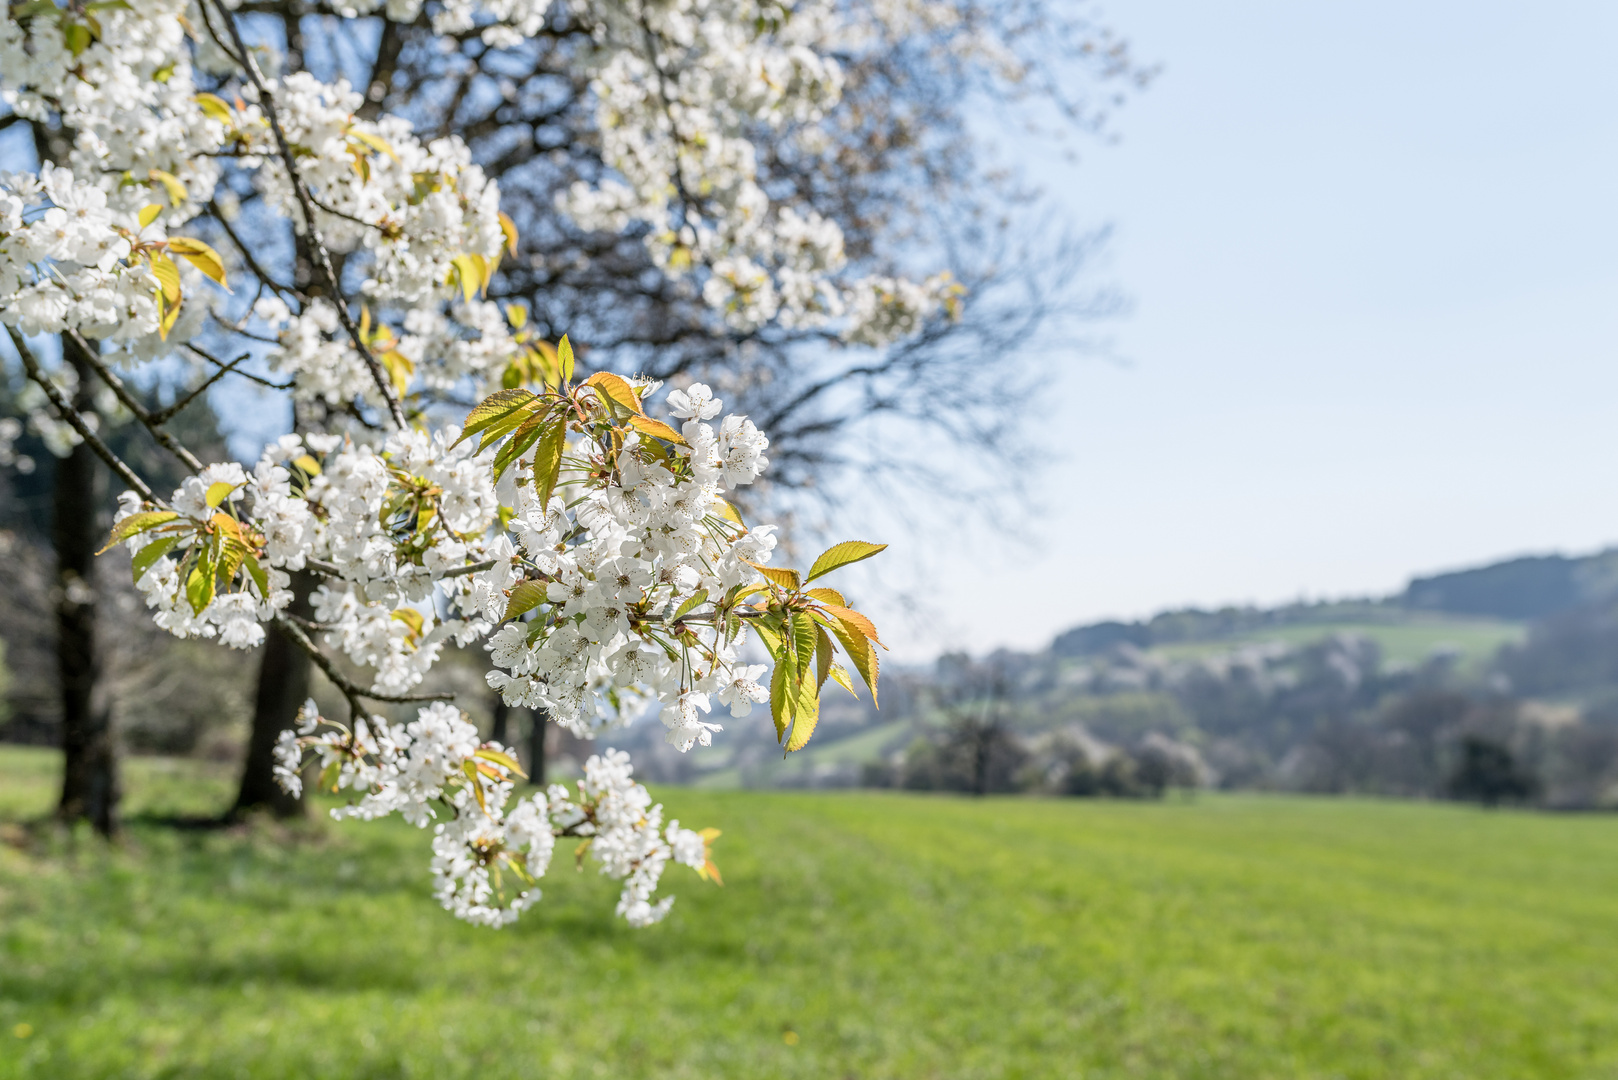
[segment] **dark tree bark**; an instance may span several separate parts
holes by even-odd
[[[313,666],[305,653],[273,627],[263,646],[251,732],[238,795],[232,814],[237,815],[254,808],[266,808],[280,818],[300,817],[304,812],[303,799],[285,792],[273,777],[273,751],[280,732],[294,726],[299,709],[309,697]],[[309,597],[315,585],[312,573],[303,571],[292,574],[291,587],[295,597],[287,612],[307,619],[313,615]]]
[[[509,728],[509,719],[511,710],[500,693],[496,692],[494,696],[494,702],[492,710],[492,722],[490,740],[507,747],[511,745],[508,738]]]
[[[57,563],[55,591],[58,671],[61,691],[64,776],[57,817],[67,823],[87,819],[98,832],[110,836],[118,829],[117,807],[121,795],[110,705],[102,678],[102,659],[96,632],[95,554],[103,532],[97,517],[104,474],[90,446],[80,442],[56,467],[52,537]],[[77,349],[64,337],[64,355],[79,377],[73,407],[87,416],[93,408],[94,372]]]
[[[548,713],[543,708],[530,710],[531,722],[529,737],[528,755],[529,759],[527,770],[532,784],[542,787],[546,784],[546,738],[549,732]]]

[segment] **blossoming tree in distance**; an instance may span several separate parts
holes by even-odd
[[[363,96],[282,64],[247,3],[222,0],[27,0],[0,19],[0,91],[18,118],[72,138],[35,172],[0,175],[0,315],[26,374],[46,396],[58,440],[87,444],[126,486],[108,545],[127,548],[136,585],[163,630],[243,649],[261,645],[269,627],[304,651],[347,699],[347,716],[324,718],[311,703],[276,747],[277,778],[291,791],[317,766],[321,790],[349,796],[337,816],[399,815],[433,831],[433,871],[443,906],[473,923],[502,926],[535,901],[557,837],[574,837],[623,888],[617,911],[635,926],[660,920],[671,900],[652,898],[670,858],[717,880],[707,833],[666,822],[620,751],[590,757],[579,785],[514,797],[519,763],[442,698],[417,689],[446,644],[487,643],[490,687],[585,736],[658,703],[669,741],[682,751],[712,743],[723,707],[737,718],[766,703],[786,753],[810,741],[827,680],[876,693],[878,630],[822,578],[883,548],[857,540],[833,545],[804,573],[772,565],[775,528],[745,522],[733,495],[766,471],[768,438],[697,382],[667,392],[663,420],[646,405],[662,388],[652,380],[582,367],[568,339],[541,341],[525,329],[526,309],[484,298],[518,238],[497,191],[457,137],[421,142],[401,116],[363,117]],[[751,170],[754,148],[739,132],[774,115],[802,116],[836,102],[836,64],[812,48],[827,9],[721,0],[598,5],[592,58],[618,176],[559,196],[579,216],[657,222],[646,240],[670,273],[692,275],[722,317],[744,327],[781,313],[863,344],[902,335],[953,296],[946,281],[845,280],[835,224],[775,211]],[[178,409],[256,357],[312,421],[270,444],[253,466],[199,461],[165,426]],[[109,448],[30,340],[52,333],[192,475],[175,491],[157,491]],[[535,31],[547,5],[523,0],[390,1],[379,16],[501,49]],[[155,364],[190,366],[197,384],[162,411],[131,390]],[[283,280],[264,267],[282,234],[300,271]],[[399,725],[366,703],[422,703],[415,719]],[[317,578],[304,616],[294,610],[294,575]],[[368,685],[349,678],[327,650],[372,673]],[[375,3],[332,8],[333,20],[371,16]],[[700,188],[718,216],[701,219],[685,189]],[[769,654],[772,671],[744,659],[751,647]],[[261,213],[237,213],[246,192]]]

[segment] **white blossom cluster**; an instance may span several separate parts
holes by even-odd
[[[591,29],[596,44],[594,88],[604,162],[618,175],[592,185],[580,181],[558,196],[558,206],[585,228],[617,232],[638,224],[648,229],[645,243],[658,265],[675,276],[704,267],[703,298],[733,326],[746,332],[772,321],[790,327],[839,326],[845,339],[858,344],[882,344],[910,331],[951,299],[954,287],[945,276],[892,288],[873,278],[846,279],[842,228],[828,218],[773,204],[760,179],[753,131],[814,124],[838,102],[844,77],[832,53],[873,15],[846,12],[828,0],[788,3],[754,0],[678,0],[656,4],[637,0],[592,5],[574,0],[572,11]]]
[[[30,336],[76,329],[88,337],[119,344],[157,338],[161,312],[155,295],[158,284],[149,264],[135,257],[135,245],[160,243],[164,238],[156,224],[142,229],[134,215],[114,208],[102,188],[76,179],[72,171],[46,164],[39,174],[0,173],[0,321]],[[199,307],[169,332],[182,341],[192,334],[203,310]],[[201,276],[187,265],[182,272],[194,286]]]
[[[511,486],[515,512],[510,531],[513,555],[473,578],[473,598],[492,622],[500,619],[510,590],[530,571],[544,588],[546,608],[529,622],[510,621],[492,636],[489,646],[496,668],[487,679],[509,704],[548,709],[554,720],[587,734],[606,716],[605,689],[635,687],[662,703],[668,742],[683,751],[709,743],[720,725],[702,719],[711,709],[710,695],[721,692],[737,717],[768,696],[755,680],[762,669],[739,664],[734,643],[722,627],[687,627],[701,641],[698,650],[676,648],[675,629],[664,622],[693,598],[715,597],[760,580],[754,565],[768,561],[776,543],[773,526],[744,527],[727,515],[722,492],[751,482],[766,468],[768,440],[745,418],[731,415],[713,427],[721,406],[703,383],[668,395],[685,443],[667,456],[649,440],[628,437],[613,476],[590,482],[591,459],[577,453],[560,476],[569,493],[539,506],[532,485]]]
[[[499,744],[482,742],[475,727],[450,704],[433,703],[407,724],[390,724],[383,717],[356,718],[352,729],[324,720],[311,699],[300,713],[299,726],[283,732],[275,749],[275,777],[289,793],[301,793],[305,763],[319,770],[322,789],[358,796],[358,800],[332,810],[333,817],[372,820],[396,813],[418,828],[432,827],[434,893],[444,908],[467,922],[492,927],[506,926],[541,898],[536,882],[548,872],[556,837],[581,837],[606,876],[625,882],[616,911],[635,927],[649,926],[666,916],[673,898],[651,901],[664,868],[671,859],[700,870],[708,864],[706,837],[672,821],[664,828],[661,805],[654,805],[645,787],[635,782],[627,754],[612,750],[587,760],[576,798],[561,784],[512,802],[514,758]]]

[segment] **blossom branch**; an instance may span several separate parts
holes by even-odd
[[[345,303],[337,274],[317,225],[313,200],[299,173],[296,160],[278,114],[273,93],[246,46],[234,17],[218,0],[213,3],[219,12],[249,79],[257,92],[276,140],[278,151],[304,218],[305,235],[332,296],[333,305],[356,350],[364,361],[397,429],[406,430],[408,425],[402,406],[382,365],[366,344]]]
[[[6,329],[30,379],[40,386],[59,414],[109,467],[147,502],[161,503],[148,485],[101,440],[42,369],[25,340],[16,328],[8,325]]]
[[[86,361],[120,401],[152,435],[154,439],[194,473],[201,473],[203,464],[170,433],[153,416],[100,357],[98,352],[75,329],[65,335],[81,352]]]

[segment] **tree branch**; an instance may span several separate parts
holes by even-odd
[[[152,435],[157,442],[172,454],[193,473],[200,473],[204,467],[197,458],[155,420],[144,406],[101,358],[98,352],[74,329],[63,335],[82,351],[86,361],[120,401]]]
[[[452,700],[454,695],[448,692],[428,694],[387,695],[364,690],[340,672],[309,638],[301,627],[285,615],[279,613],[275,616],[274,624],[279,631],[303,651],[311,660],[345,696],[357,714],[364,711],[357,706],[360,698],[389,703],[406,703],[424,701]]]
[[[79,435],[110,468],[146,501],[159,504],[164,504],[154,494],[149,486],[125,463],[114,454],[89,426],[63,395],[60,389],[47,376],[32,353],[23,337],[15,327],[7,325],[6,329],[29,377],[42,388],[61,418],[72,426]]]
[[[337,274],[317,226],[312,198],[297,169],[297,164],[279,117],[272,92],[244,42],[234,16],[217,0],[212,2],[219,12],[249,79],[258,93],[260,101],[275,137],[279,153],[303,215],[307,238],[316,263],[330,288],[333,305],[356,350],[365,362],[397,428],[404,430],[408,425],[402,406],[383,367],[365,343],[345,303]]]

